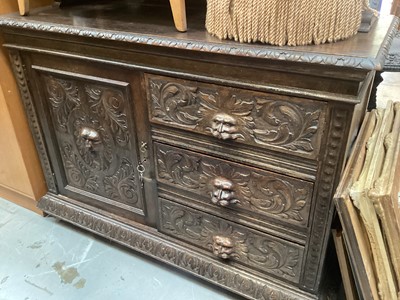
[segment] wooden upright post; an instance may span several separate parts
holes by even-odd
[[[187,31],[186,12],[185,4],[185,0],[170,0],[170,4],[176,29],[179,31],[183,32]]]

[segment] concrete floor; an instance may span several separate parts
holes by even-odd
[[[386,107],[386,103],[389,99],[394,102],[400,102],[400,72],[383,72],[382,74],[383,82],[378,86],[377,91],[377,107],[384,108]]]
[[[51,217],[45,218],[0,198],[0,300],[35,300],[50,299],[54,300],[63,299],[73,300],[89,299],[104,300],[115,299],[122,300],[126,299],[133,300],[139,299],[200,300],[238,299],[238,297],[226,293],[199,280],[104,240]]]

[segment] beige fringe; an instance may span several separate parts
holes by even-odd
[[[356,34],[361,22],[361,16],[362,10],[369,10],[368,0],[318,0],[314,1],[308,0],[207,0],[206,30],[221,39],[233,39],[240,42],[259,42],[282,46],[287,45],[293,46],[297,45],[318,44],[345,39]]]

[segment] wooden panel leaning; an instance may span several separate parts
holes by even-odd
[[[400,227],[398,195],[400,188],[400,103],[393,104],[389,103],[387,110],[391,116],[386,122],[390,128],[390,132],[385,137],[383,145],[378,145],[382,148],[378,151],[385,154],[383,162],[376,168],[381,167],[381,173],[379,177],[374,183],[373,187],[368,191],[368,197],[372,200],[377,214],[381,222],[388,246],[391,260],[393,267],[398,287],[400,286],[400,253],[397,248],[400,244]]]
[[[366,118],[344,174],[335,196],[335,202],[345,235],[345,239],[358,289],[359,294],[365,299],[399,299],[399,255],[396,251],[396,246],[400,244],[398,222],[397,218],[399,210],[397,199],[397,195],[399,191],[399,176],[400,144],[399,140],[400,120],[400,105],[389,102],[385,110],[381,109],[375,110]]]
[[[365,231],[357,211],[353,204],[349,193],[351,187],[359,177],[361,173],[366,152],[365,144],[371,135],[376,125],[376,114],[372,113],[367,113],[350,156],[335,194],[334,200],[340,221],[343,228],[343,236],[353,272],[358,293],[361,299],[379,299],[378,291],[376,281],[376,275],[374,271],[372,256]]]
[[[368,192],[379,175],[384,157],[383,143],[385,136],[389,133],[393,120],[393,112],[390,108],[384,111],[380,109],[374,112],[377,116],[377,122],[373,133],[367,143],[366,155],[362,171],[357,181],[351,188],[350,195],[354,205],[358,208],[369,239],[370,246],[371,248],[378,280],[378,289],[380,294],[383,299],[396,299],[396,288],[394,278],[391,269],[389,259],[389,254],[386,248],[382,231],[380,227],[378,216],[376,213],[373,201],[369,197]]]

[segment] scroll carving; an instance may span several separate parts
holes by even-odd
[[[63,152],[65,169],[68,180],[71,185],[93,192],[98,192],[99,189],[98,176],[91,172],[82,161],[78,157],[73,151],[72,146],[66,143],[65,143],[63,147]]]
[[[254,130],[254,138],[257,144],[272,144],[284,147],[294,151],[298,150],[308,152],[314,151],[314,147],[312,139],[317,132],[318,128],[318,122],[320,115],[320,111],[306,112],[298,106],[280,101],[262,98],[257,98],[257,106],[258,118],[256,118],[256,127]]]
[[[105,89],[99,86],[86,84],[85,87],[86,94],[88,95],[88,102],[90,105],[90,110],[97,115],[103,120],[108,123],[109,128],[116,138],[116,142],[121,146],[125,146],[129,142],[128,123],[126,113],[125,111],[124,96],[122,92],[118,90],[108,89],[110,88]]]
[[[139,208],[143,208],[142,200],[138,195],[138,189],[135,176],[135,169],[132,164],[132,149],[130,142],[127,113],[128,108],[126,91],[110,86],[86,82],[82,79],[74,78],[66,79],[60,76],[45,73],[42,77],[45,85],[57,136],[59,142],[68,183],[72,186],[86,190],[98,195]]]
[[[324,121],[324,104],[311,101],[306,105],[299,102],[281,100],[282,97],[247,91],[204,84],[157,76],[148,76],[152,121],[175,126],[199,133],[213,136],[222,140],[236,140],[243,143],[257,146],[270,147],[282,151],[289,151],[303,155],[315,156],[319,150],[321,133],[319,128]]]
[[[111,199],[120,200],[128,204],[133,204],[137,207],[143,207],[143,206],[137,195],[137,186],[135,181],[134,170],[133,166],[127,159],[123,159],[119,168],[113,176],[106,176],[103,181],[106,195]]]
[[[56,125],[62,132],[67,132],[68,121],[71,111],[80,106],[80,101],[78,93],[78,88],[75,82],[68,80],[59,78],[55,78],[51,76],[47,76],[46,81],[47,90],[49,97],[49,102],[56,120]]]
[[[167,201],[161,201],[162,218],[161,225],[164,232],[211,251],[218,257],[225,259],[230,259],[236,261],[241,264],[252,266],[260,270],[265,271],[292,281],[297,282],[299,278],[302,251],[299,247],[270,238],[262,236],[254,232],[212,216],[201,213]]]
[[[182,189],[192,191],[205,197],[201,200],[211,203],[214,196],[215,186],[215,179],[224,178],[232,183],[232,192],[237,200],[234,205],[230,206],[233,209],[238,209],[255,212],[265,216],[273,217],[293,223],[304,225],[308,219],[309,202],[312,192],[312,184],[304,182],[297,182],[296,180],[270,173],[248,169],[221,161],[205,157],[201,157],[184,150],[178,150],[165,146],[158,146],[156,152],[157,156],[158,176],[159,180],[169,183]]]

